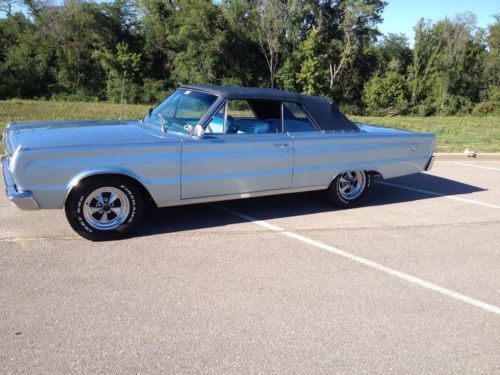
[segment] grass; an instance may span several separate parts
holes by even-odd
[[[462,152],[467,148],[476,152],[500,152],[500,116],[495,116],[473,117],[474,116],[418,117],[403,116],[389,117],[360,117],[352,116],[351,119],[355,121],[375,124],[420,132],[428,132],[437,134],[437,152]]]
[[[437,152],[463,152],[465,147],[477,152],[500,152],[500,117],[489,116],[485,117],[458,116],[442,117],[366,117],[352,116],[351,119],[355,121],[405,129],[421,132],[432,132],[437,134]],[[65,102],[13,100],[0,101],[0,128],[1,132],[9,121],[58,120],[94,119],[138,118],[146,113],[150,106],[144,105],[121,105],[102,103]]]

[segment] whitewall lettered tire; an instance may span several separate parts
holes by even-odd
[[[327,191],[329,201],[336,206],[340,208],[350,208],[359,206],[365,202],[369,195],[373,185],[373,175],[370,173],[362,171],[346,171],[337,175],[332,182]]]
[[[143,212],[143,198],[140,190],[135,182],[127,178],[116,176],[94,176],[80,182],[70,193],[65,204],[65,212],[69,223],[74,230],[84,238],[94,241],[98,241],[115,239],[129,234],[139,222]]]

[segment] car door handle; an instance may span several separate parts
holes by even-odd
[[[280,147],[280,149],[286,152],[288,151],[288,148],[289,144],[287,143],[275,143],[277,144],[273,144],[275,145],[273,146]]]

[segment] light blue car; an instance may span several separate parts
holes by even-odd
[[[363,203],[371,190],[373,178],[388,178],[420,172],[431,168],[436,135],[383,128],[350,122],[328,99],[271,89],[189,85],[181,87],[162,103],[138,121],[77,121],[9,123],[3,137],[5,153],[2,163],[8,198],[20,208],[27,210],[64,208],[69,223],[76,232],[89,240],[108,240],[127,234],[137,225],[145,209],[145,202],[150,201],[160,207],[314,190],[325,190],[331,202],[341,208],[355,207]]]

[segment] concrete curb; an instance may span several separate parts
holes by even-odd
[[[436,161],[500,161],[500,153],[477,153],[476,157],[469,157],[462,153],[435,153]]]

